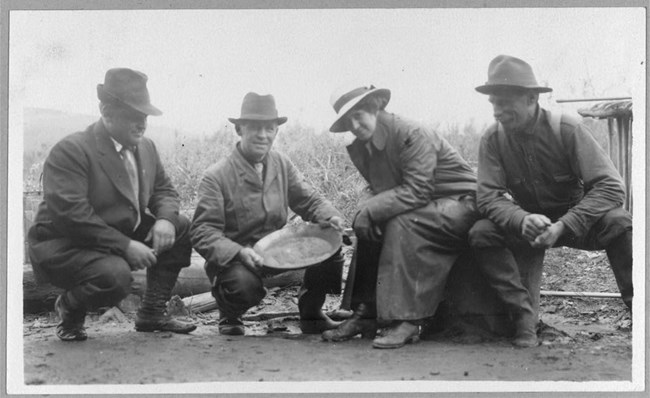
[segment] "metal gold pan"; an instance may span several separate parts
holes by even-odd
[[[303,268],[320,263],[333,255],[342,246],[342,234],[333,228],[322,228],[316,224],[299,224],[289,225],[262,238],[255,245],[253,249],[262,256],[266,267],[278,270],[291,270]]]

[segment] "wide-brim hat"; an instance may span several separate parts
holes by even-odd
[[[553,88],[540,86],[537,82],[531,66],[523,60],[507,55],[499,55],[490,62],[488,69],[488,79],[485,84],[474,88],[479,92],[485,94],[491,94],[496,91],[511,88],[516,88],[530,90],[540,93],[551,92]]]
[[[331,132],[345,132],[349,130],[344,123],[344,118],[350,110],[362,100],[371,95],[376,95],[384,98],[385,100],[384,106],[390,101],[391,93],[389,89],[381,88],[376,88],[372,85],[366,87],[365,86],[352,89],[346,88],[340,89],[333,92],[330,98],[330,102],[336,113],[336,117],[329,130]]]
[[[108,70],[105,75],[104,84],[97,84],[97,92],[98,98],[102,101],[116,101],[128,107],[144,114],[157,116],[162,115],[161,111],[151,104],[148,90],[146,84],[148,77],[144,73],[126,68],[114,68]]]
[[[245,95],[243,99],[239,118],[228,118],[229,121],[235,124],[239,124],[243,121],[251,120],[254,121],[276,121],[279,126],[287,121],[287,117],[279,117],[275,102],[273,95],[260,95],[254,92],[250,92]]]

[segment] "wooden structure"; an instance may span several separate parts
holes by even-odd
[[[31,264],[25,263],[23,267],[23,307],[25,313],[34,313],[52,310],[56,297],[64,291],[52,285],[46,281],[39,280],[34,274]],[[211,305],[209,309],[216,308],[210,301],[215,302],[210,297],[211,284],[203,268],[203,259],[194,252],[190,266],[182,269],[179,275],[175,286],[172,291],[172,295],[177,295],[181,297],[194,297],[204,293],[204,304]],[[299,285],[302,281],[304,270],[294,270],[263,278],[265,288],[282,287],[292,285]],[[132,295],[142,296],[146,286],[146,270],[133,271]]]
[[[621,175],[625,184],[626,196],[624,207],[628,211],[632,212],[632,181],[631,177],[632,167],[632,121],[633,123],[632,99],[628,97],[620,97],[618,98],[607,98],[564,100],[557,100],[558,103],[569,102],[576,102],[597,101],[598,103],[590,107],[579,109],[578,112],[582,117],[591,117],[599,119],[607,119],[608,125],[608,149],[609,155],[617,169]]]

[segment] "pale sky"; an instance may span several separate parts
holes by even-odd
[[[555,88],[552,96],[542,95],[542,102],[562,98],[584,98],[583,94],[603,96],[633,96],[640,99],[645,95],[645,10],[641,8],[474,8],[465,9],[201,10],[98,10],[10,11],[10,106],[41,107],[98,116],[96,86],[103,81],[106,69],[124,65],[147,73],[152,101],[165,115],[150,118],[150,123],[181,129],[189,133],[213,131],[239,115],[242,97],[249,91],[274,94],[280,114],[320,131],[328,128],[334,116],[329,100],[332,92],[340,86],[371,85],[392,89],[392,99],[387,110],[432,123],[463,123],[473,120],[481,124],[491,120],[491,110],[485,97],[473,89],[487,80],[487,64],[499,53],[521,57],[532,65],[539,82]],[[593,84],[593,92],[583,89],[585,81]]]

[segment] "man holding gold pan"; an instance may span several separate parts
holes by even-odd
[[[212,292],[220,312],[219,331],[225,335],[245,335],[245,329],[241,317],[248,309],[258,304],[266,294],[262,279],[264,273],[262,256],[252,248],[260,239],[284,227],[287,222],[289,208],[305,220],[342,231],[344,227],[343,219],[338,211],[309,185],[289,159],[272,148],[279,126],[286,122],[288,118],[278,116],[274,97],[250,92],[244,96],[240,118],[229,118],[241,138],[230,156],[209,167],[204,174],[198,190],[198,201],[190,233],[194,249],[206,259],[205,268],[213,287]],[[303,333],[317,334],[338,325],[321,310],[327,293],[340,294],[343,259],[339,250],[323,263],[306,268],[298,299],[301,329]]]

